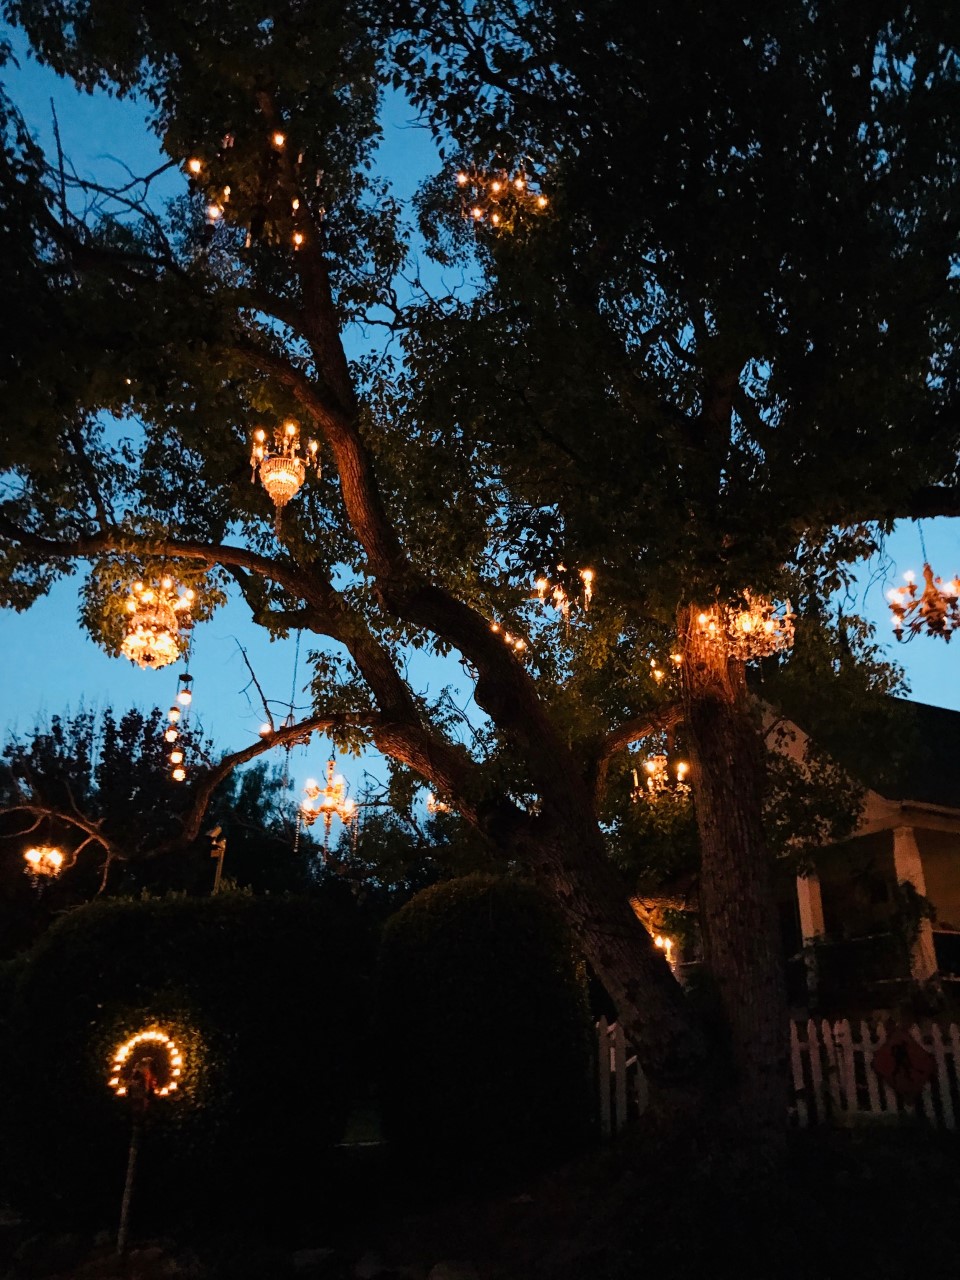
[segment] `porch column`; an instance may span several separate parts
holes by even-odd
[[[817,964],[815,942],[825,934],[821,889],[819,877],[814,871],[806,875],[797,875],[796,885],[807,989],[811,1002],[815,1002],[817,991]]]
[[[894,869],[898,885],[908,881],[918,893],[925,896],[926,888],[921,858],[914,829],[908,826],[894,828]],[[920,931],[911,953],[911,975],[916,981],[926,982],[937,974],[937,967],[931,921],[925,919],[921,922]]]

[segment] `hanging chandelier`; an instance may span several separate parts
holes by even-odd
[[[923,565],[924,588],[919,594],[915,574],[911,571],[904,574],[906,585],[889,591],[888,596],[894,631],[899,642],[925,631],[934,636],[941,636],[948,643],[952,633],[960,628],[960,577],[944,583],[940,577],[935,577],[929,562]]]
[[[559,583],[553,584],[547,576],[539,576],[534,583],[534,596],[541,602],[550,604],[561,613],[565,620],[569,621],[572,600],[564,586]],[[588,612],[593,595],[595,576],[593,569],[586,568],[579,571],[582,588],[582,602],[584,612]],[[561,564],[556,567],[559,573],[566,574],[566,566]]]
[[[701,635],[724,644],[729,655],[743,662],[754,661],[790,649],[794,641],[794,617],[789,602],[781,606],[747,591],[743,595],[743,607],[717,605],[697,616],[697,626]]]
[[[504,168],[486,171],[461,171],[456,174],[456,184],[461,193],[464,217],[477,224],[486,222],[495,228],[510,229],[518,212],[543,214],[549,205],[549,199],[525,170],[519,169],[512,173]]]
[[[192,589],[178,591],[171,577],[163,577],[158,587],[145,586],[142,582],[135,582],[125,607],[129,615],[126,634],[120,648],[121,653],[142,668],[159,669],[177,660],[183,649],[183,633],[192,624],[189,614],[195,595]]]
[[[647,758],[643,765],[644,776],[642,782],[637,769],[632,770],[633,786],[631,797],[635,802],[640,799],[656,800],[668,792],[678,796],[690,795],[690,786],[686,779],[690,766],[686,761],[672,759],[665,754],[658,754]]]
[[[323,788],[313,779],[308,779],[304,789],[306,800],[301,804],[300,816],[309,828],[321,817],[324,824],[324,856],[328,852],[330,835],[333,819],[336,815],[346,826],[357,818],[357,808],[355,803],[347,794],[347,785],[344,778],[335,772],[335,761],[332,757],[327,764],[326,783]]]
[[[39,877],[54,878],[58,876],[63,868],[64,862],[64,855],[59,848],[48,846],[40,846],[27,849],[24,854],[25,866],[24,870],[34,881]]]
[[[268,441],[268,432],[260,427],[254,432],[250,460],[252,472],[251,480],[255,481],[258,473],[262,484],[276,509],[276,532],[280,533],[283,508],[295,497],[305,480],[308,467],[320,469],[318,441],[309,439],[304,452],[301,448],[299,425],[290,419],[274,432],[272,446]]]

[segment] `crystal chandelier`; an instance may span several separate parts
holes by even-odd
[[[924,589],[919,595],[915,575],[911,570],[905,574],[906,586],[892,589],[888,594],[894,632],[898,641],[904,640],[904,629],[908,632],[906,640],[925,630],[931,635],[943,637],[948,643],[952,633],[960,628],[960,577],[944,583],[940,577],[935,577],[929,562],[923,565]]]
[[[319,443],[315,440],[308,440],[305,453],[301,449],[299,427],[295,421],[287,421],[273,433],[273,445],[269,444],[267,431],[260,427],[254,432],[250,460],[252,472],[251,479],[255,481],[258,473],[262,484],[276,509],[276,530],[279,535],[283,508],[295,497],[305,480],[308,466],[319,470]]]
[[[196,594],[192,590],[178,591],[170,577],[164,577],[158,587],[149,587],[140,582],[134,583],[125,607],[130,615],[127,625],[127,632],[120,649],[122,654],[143,668],[159,669],[177,660],[183,648],[182,634],[191,624],[189,613]]]
[[[791,648],[794,640],[794,616],[788,603],[780,607],[762,597],[753,596],[748,590],[743,597],[743,607],[723,606],[719,605],[697,616],[697,625],[700,633],[709,639],[724,643],[730,656],[746,662],[768,657]]]
[[[335,761],[332,757],[327,763],[326,784],[322,789],[315,779],[308,779],[304,789],[307,799],[301,804],[300,815],[308,827],[322,817],[324,824],[324,839],[323,848],[325,857],[329,848],[329,839],[334,815],[347,826],[357,818],[357,805],[347,794],[347,785],[343,777],[335,772]]]
[[[40,846],[27,849],[24,854],[25,866],[24,871],[35,880],[39,877],[54,878],[60,874],[64,864],[64,855],[59,848],[48,846]]]
[[[655,800],[669,791],[678,796],[684,796],[690,794],[690,787],[686,779],[689,769],[688,763],[681,760],[672,760],[665,754],[658,754],[647,758],[643,765],[644,778],[642,784],[637,769],[632,770],[633,780],[632,800],[636,801],[641,798]]]

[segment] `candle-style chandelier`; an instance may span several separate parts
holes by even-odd
[[[254,432],[250,460],[253,482],[258,477],[276,509],[276,532],[280,533],[283,508],[294,498],[303,484],[309,467],[319,470],[319,443],[311,438],[302,449],[299,427],[295,421],[288,420],[274,431],[272,445],[265,429],[259,428]]]
[[[59,848],[50,846],[35,846],[24,851],[25,871],[35,883],[40,878],[51,879],[56,878],[64,868],[65,856]]]
[[[517,212],[543,214],[549,205],[549,198],[540,190],[538,182],[522,169],[511,172],[505,169],[460,171],[456,175],[456,184],[462,195],[464,217],[477,224],[486,222],[495,228],[504,229],[511,227]]]
[[[667,793],[679,796],[689,795],[691,788],[686,779],[690,767],[687,762],[670,757],[665,754],[657,754],[647,758],[643,765],[643,779],[636,768],[632,770],[633,786],[631,797],[635,802],[642,799],[655,801]]]
[[[570,612],[573,601],[564,586],[559,583],[553,584],[546,575],[537,578],[534,583],[535,598],[544,603],[549,603],[562,614],[565,620],[569,621]],[[582,588],[581,596],[584,612],[588,611],[593,597],[594,571],[588,568],[579,571]],[[562,564],[557,566],[558,572],[565,573],[567,568]]]
[[[697,624],[700,634],[725,646],[730,656],[746,662],[768,657],[791,648],[794,641],[794,617],[789,602],[780,606],[745,590],[741,607],[718,605],[698,615]]]
[[[126,634],[120,648],[121,653],[142,668],[159,669],[177,660],[185,646],[185,633],[191,625],[190,611],[195,597],[193,589],[179,590],[168,575],[161,579],[159,586],[150,586],[140,582],[134,583],[125,607],[129,615]]]
[[[952,633],[960,628],[960,577],[945,582],[939,577],[935,577],[931,565],[926,562],[923,567],[924,588],[919,594],[915,574],[909,570],[904,576],[907,585],[889,590],[888,597],[894,631],[898,641],[908,640],[924,631],[935,636],[942,636],[947,643]]]
[[[322,817],[324,825],[323,853],[325,858],[329,850],[329,840],[333,819],[336,815],[345,825],[349,825],[357,819],[357,805],[347,794],[347,785],[344,778],[335,772],[335,761],[332,757],[327,763],[326,784],[322,788],[315,779],[307,779],[304,790],[306,798],[301,805],[299,814],[308,827]]]

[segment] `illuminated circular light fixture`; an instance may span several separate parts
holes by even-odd
[[[301,448],[300,432],[296,422],[288,421],[274,432],[272,446],[268,440],[268,432],[260,427],[254,432],[250,460],[253,481],[258,477],[276,509],[276,530],[280,533],[282,510],[297,494],[305,481],[308,466],[319,471],[319,443],[312,439],[308,440],[305,449]]]
[[[757,660],[790,649],[794,641],[794,617],[789,602],[781,606],[747,591],[743,598],[743,607],[718,605],[698,615],[696,622],[700,634],[711,640],[723,642],[730,656],[745,662]]]
[[[173,1038],[159,1028],[149,1028],[136,1034],[118,1045],[112,1056],[108,1085],[118,1097],[137,1096],[142,1100],[152,1097],[167,1097],[178,1089],[183,1072],[183,1056]]]
[[[924,589],[919,594],[915,575],[911,570],[904,575],[906,585],[887,592],[894,631],[898,641],[908,640],[922,632],[941,637],[948,643],[953,632],[960,629],[960,576],[946,582],[935,575],[929,563],[925,563],[923,569]]]
[[[25,866],[25,872],[32,877],[56,878],[63,868],[65,858],[63,853],[58,847],[46,846],[38,846],[27,849],[24,854]]]
[[[125,606],[129,616],[127,631],[120,648],[121,653],[142,668],[159,669],[177,660],[184,647],[183,633],[191,624],[189,613],[195,598],[193,590],[178,591],[169,577],[164,577],[158,587],[145,586],[141,581],[134,584]]]

